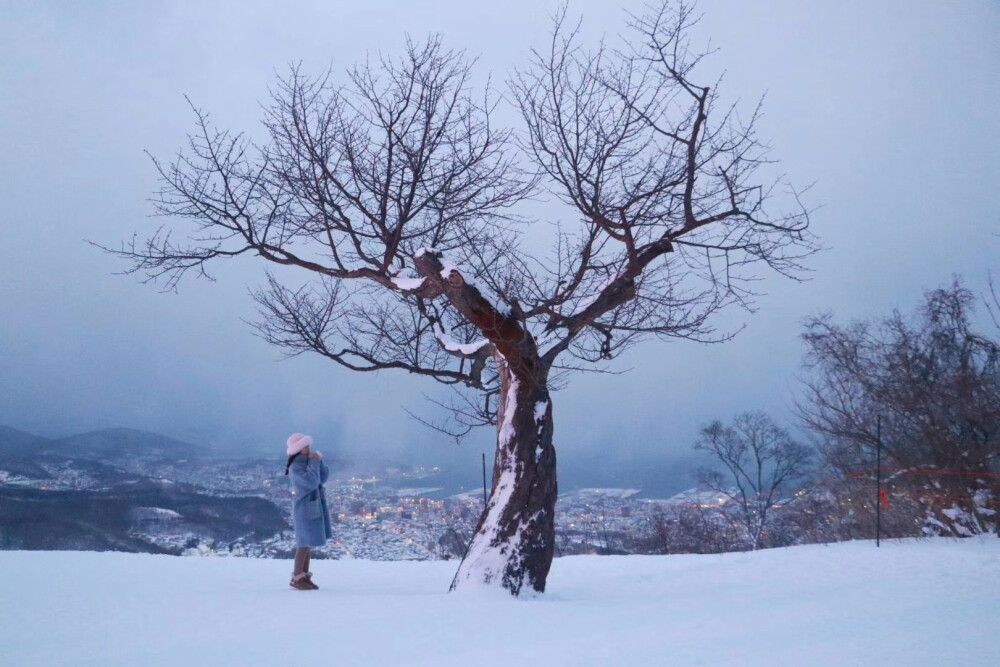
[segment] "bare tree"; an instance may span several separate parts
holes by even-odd
[[[808,321],[803,336],[807,346],[805,396],[798,409],[805,423],[825,440],[828,458],[839,470],[848,471],[869,467],[874,458],[877,417],[881,418],[883,448],[888,464],[905,467],[924,466],[971,472],[989,471],[993,459],[1000,451],[1000,344],[973,330],[970,319],[975,296],[955,281],[950,287],[929,291],[915,317],[896,312],[886,320],[855,322],[843,327],[835,324],[830,314]]]
[[[956,281],[950,287],[929,291],[917,313],[907,316],[897,312],[882,320],[854,322],[845,326],[836,325],[829,314],[808,321],[803,337],[807,345],[805,395],[798,408],[802,420],[820,437],[825,459],[840,475],[864,474],[873,490],[877,429],[880,421],[884,464],[894,476],[889,484],[895,493],[924,497],[933,528],[956,522],[953,504],[971,513],[969,526],[993,525],[994,509],[986,506],[1000,497],[995,468],[1000,450],[1000,344],[972,328],[971,317],[975,296]]]
[[[706,451],[721,463],[726,472],[704,469],[699,474],[700,482],[728,497],[736,506],[735,517],[745,529],[749,548],[759,549],[773,507],[777,502],[785,500],[793,482],[802,479],[809,469],[812,453],[809,448],[793,440],[786,430],[779,427],[763,412],[755,411],[739,414],[728,427],[717,421],[702,428],[700,438],[694,448]]]
[[[117,250],[136,270],[173,288],[187,272],[205,273],[209,261],[245,255],[297,270],[271,274],[255,296],[261,306],[260,334],[293,355],[310,350],[356,372],[397,369],[429,377],[457,388],[455,435],[486,423],[498,429],[491,496],[451,587],[486,582],[518,594],[524,585],[542,592],[552,559],[557,488],[551,391],[558,376],[571,370],[595,369],[644,338],[722,340],[709,323],[712,315],[730,303],[749,308],[758,263],[794,277],[801,257],[812,251],[807,215],[792,192],[787,210],[776,210],[775,185],[759,179],[767,151],[754,132],[759,108],[742,120],[734,107],[718,109],[718,93],[691,78],[702,55],[689,50],[686,35],[694,20],[689,6],[667,2],[629,20],[631,35],[619,48],[582,49],[560,13],[549,44],[509,84],[526,126],[522,137],[493,124],[495,97],[490,91],[474,96],[465,55],[445,50],[436,38],[423,45],[410,42],[402,59],[381,58],[352,68],[343,84],[307,77],[297,67],[278,82],[264,120],[270,139],[263,147],[213,127],[201,111],[187,150],[170,164],[156,163],[164,183],[156,205],[172,227],[188,220],[195,232],[182,243],[165,231]],[[554,193],[578,221],[554,234],[551,253],[536,253],[521,242],[525,220],[514,207],[532,192]]]

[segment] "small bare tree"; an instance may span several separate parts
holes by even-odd
[[[449,525],[447,529],[438,539],[438,546],[437,555],[443,559],[448,560],[454,557],[463,558],[466,554],[468,546],[468,536]]]
[[[648,518],[643,527],[630,545],[635,552],[652,554],[717,553],[740,550],[744,542],[741,530],[731,525],[729,519],[714,509],[688,505],[674,505],[654,511]]]
[[[803,478],[808,471],[812,456],[809,448],[793,440],[786,430],[779,427],[763,412],[755,411],[738,415],[728,427],[717,421],[702,428],[700,438],[694,448],[706,451],[722,464],[725,472],[704,469],[699,472],[700,482],[728,497],[735,505],[735,517],[744,528],[749,548],[759,549],[774,504],[785,499],[792,483]]]
[[[267,286],[254,293],[263,313],[258,328],[266,339],[294,354],[312,351],[354,371],[404,370],[458,388],[456,435],[478,425],[496,425],[497,445],[490,499],[451,587],[467,583],[500,585],[516,595],[524,585],[542,592],[552,558],[557,487],[551,391],[560,372],[597,367],[645,338],[722,340],[709,323],[712,315],[730,304],[748,307],[757,263],[793,277],[810,246],[807,216],[793,192],[788,210],[775,210],[774,185],[759,180],[767,151],[754,132],[759,109],[743,120],[732,107],[718,109],[718,93],[691,78],[702,55],[689,50],[686,33],[694,22],[690,7],[667,1],[628,22],[633,35],[618,48],[582,49],[560,13],[549,43],[509,85],[526,126],[522,136],[495,126],[491,116],[497,99],[488,91],[474,96],[464,54],[445,50],[436,38],[423,45],[409,43],[402,59],[383,58],[352,68],[343,85],[306,76],[297,68],[278,82],[264,121],[270,140],[262,147],[212,126],[200,110],[188,150],[170,164],[155,162],[164,182],[156,207],[176,225],[188,220],[195,232],[183,243],[165,231],[116,251],[140,271],[172,288],[186,273],[204,274],[209,261],[249,255],[293,270],[268,275]],[[537,191],[553,193],[566,204],[576,224],[554,232],[551,253],[524,246],[516,204]]]

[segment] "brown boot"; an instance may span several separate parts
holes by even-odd
[[[293,576],[290,582],[290,586],[298,590],[314,590],[318,588],[309,581],[306,573],[301,573],[293,575]]]
[[[305,572],[305,580],[311,587],[312,590],[316,590],[320,588],[313,582],[311,578],[312,574],[311,572]]]

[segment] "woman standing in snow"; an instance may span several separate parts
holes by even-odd
[[[294,562],[294,569],[290,585],[299,590],[314,590],[319,588],[312,582],[309,570],[310,548],[325,545],[332,535],[332,531],[324,487],[329,475],[329,470],[318,451],[311,451],[312,437],[296,432],[287,439],[288,460],[285,473],[290,476],[293,499],[293,521],[297,546]]]

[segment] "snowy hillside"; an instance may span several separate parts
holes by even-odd
[[[271,560],[200,558],[85,552],[0,552],[0,664],[11,665],[455,665],[699,665],[995,665],[1000,648],[1000,539],[886,541],[879,550],[870,541],[720,555],[599,557],[581,556],[555,560],[549,582],[550,592],[538,599],[520,601],[485,593],[446,594],[456,562],[313,561],[319,592],[298,592],[286,586],[291,563]]]

